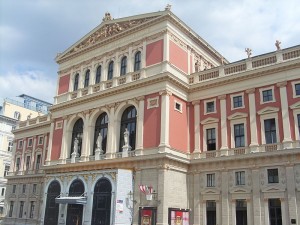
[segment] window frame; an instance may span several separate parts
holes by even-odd
[[[292,81],[291,83],[293,92],[293,98],[299,98],[300,96],[300,92],[298,95],[297,92],[296,85],[300,85],[300,80],[296,81]]]
[[[85,73],[84,80],[84,88],[87,88],[89,86],[90,76],[90,69],[87,69]]]
[[[102,65],[98,65],[96,69],[95,84],[97,84],[101,82],[102,69]]]
[[[265,135],[265,131],[264,120],[271,119],[275,118],[276,130],[276,138],[278,142],[280,140],[279,135],[278,117],[278,113],[279,109],[275,108],[273,109],[276,110],[271,113],[264,113],[260,111],[262,111],[261,109],[258,113],[259,116],[260,114],[260,118],[261,136],[261,140],[262,144],[267,144],[266,142]],[[266,108],[265,109],[266,111]]]
[[[279,182],[279,169],[277,168],[271,168],[267,169],[267,174],[268,184],[278,184]],[[272,173],[276,171],[276,174],[272,174]]]
[[[25,166],[25,171],[26,171],[30,170],[31,164],[31,155],[30,154],[26,154],[25,157],[25,164],[24,162]]]
[[[219,120],[214,119],[214,122],[210,123],[207,123],[205,120],[200,123],[203,124],[202,128],[203,136],[203,140],[202,138],[203,144],[203,151],[216,151],[214,150],[206,150],[208,149],[207,146],[207,135],[206,130],[209,129],[214,128],[216,132],[216,149],[217,151],[219,147],[218,130],[218,126]]]
[[[112,80],[113,79],[114,67],[114,62],[112,59],[108,64],[107,76],[107,80]]]
[[[238,186],[245,186],[246,184],[246,172],[244,171],[235,171],[235,185]]]
[[[27,147],[33,147],[33,138],[28,138],[27,141]]]
[[[205,110],[204,111],[204,115],[215,113],[216,113],[216,99],[212,99],[208,100],[205,100],[204,102],[204,106]],[[207,110],[212,110],[207,107],[209,106],[208,105],[209,103],[213,103],[213,109],[212,109],[214,111],[209,111]]]
[[[278,143],[279,140],[278,140],[277,136],[278,128],[276,123],[276,119],[274,118],[268,118],[263,120],[264,123],[263,124],[264,130],[265,144],[274,144]],[[267,138],[267,133],[268,135],[270,132],[272,138],[274,135],[272,134],[276,134],[275,135],[276,140],[274,142],[273,138],[270,143],[268,139]],[[273,122],[274,120],[274,124],[271,124],[270,125],[270,130],[266,130],[266,123],[267,121],[271,121]],[[273,126],[272,125],[276,126],[275,127],[275,130],[272,129]]]
[[[183,105],[182,102],[175,100],[174,101],[174,110],[179,112],[182,113],[183,112],[182,105]],[[178,104],[179,108],[178,110],[177,106]]]
[[[216,187],[216,181],[215,177],[216,179],[216,174],[214,173],[207,173],[206,176],[206,187],[212,188],[210,187]]]
[[[77,91],[79,88],[79,73],[75,73],[74,77],[73,86],[73,91]]]
[[[260,104],[264,104],[271,103],[276,101],[274,89],[274,86],[271,86],[267,87],[259,89],[260,95]],[[272,100],[264,101],[264,98],[263,93],[266,91],[271,91],[272,96]]]
[[[30,201],[30,211],[29,218],[31,218],[31,220],[34,216],[35,204],[34,205],[35,202],[34,201]]]
[[[14,205],[14,201],[10,201],[9,211],[8,216],[11,217],[12,217],[13,213]]]
[[[134,56],[134,72],[141,70],[141,61],[142,55],[141,51],[137,51]]]
[[[234,148],[242,148],[246,146],[245,139],[245,124],[243,123],[235,123],[234,125],[233,123],[233,128],[234,144]],[[242,125],[243,127],[243,134],[238,134],[237,136],[236,131],[236,126],[240,126]],[[240,138],[241,140],[241,137],[243,141],[243,145],[241,145],[237,146],[237,138]]]
[[[20,149],[24,148],[23,147],[23,140],[18,140],[18,144],[17,148]]]
[[[38,136],[38,145],[43,145],[44,140],[44,136]]]
[[[122,57],[120,63],[120,76],[122,76],[126,75],[127,71],[127,66],[128,58],[126,55]]]
[[[245,108],[245,103],[244,103],[245,101],[244,96],[244,92],[240,92],[242,93],[238,93],[230,95],[231,101],[231,110],[239,109],[244,108]],[[235,104],[234,99],[237,97],[241,97],[241,106],[235,107],[234,102]]]
[[[20,201],[19,211],[19,215],[18,218],[23,218],[24,205],[24,201]]]
[[[41,153],[37,153],[36,156],[35,164],[34,167],[35,165],[35,170],[39,170],[42,163],[42,157]],[[38,160],[39,158],[39,162]]]
[[[13,148],[13,140],[9,139],[8,139],[8,146],[7,150],[8,152],[12,152]]]

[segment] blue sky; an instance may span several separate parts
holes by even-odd
[[[251,48],[253,56],[276,50],[274,43],[278,38],[282,43],[282,48],[289,47],[300,44],[300,26],[299,22],[300,8],[299,0],[226,0],[150,0],[132,0],[122,1],[112,0],[108,1],[94,0],[0,0],[0,98],[13,97],[24,93],[52,103],[55,94],[57,81],[57,65],[54,59],[58,52],[62,52],[91,30],[101,23],[104,14],[108,11],[115,18],[163,10],[168,3],[172,5],[172,11],[182,20],[231,62],[246,58],[245,47]]]

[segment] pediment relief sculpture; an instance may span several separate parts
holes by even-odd
[[[107,38],[115,35],[125,31],[129,29],[142,24],[156,17],[151,17],[139,19],[120,22],[114,22],[109,13],[109,17],[108,15],[103,18],[103,25],[101,25],[99,29],[90,35],[81,42],[71,49],[67,54],[68,55],[79,51],[93,45],[102,41]]]

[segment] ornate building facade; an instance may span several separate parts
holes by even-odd
[[[105,224],[159,224],[186,225],[190,224],[259,225],[300,224],[300,156],[299,147],[300,105],[300,45],[282,50],[277,42],[277,50],[260,56],[251,57],[251,52],[248,48],[248,58],[230,63],[167,8],[163,11],[113,20],[107,12],[101,24],[56,58],[59,65],[57,94],[49,115],[21,123],[15,133],[16,137],[13,165],[8,181],[10,188],[6,196],[11,208],[4,224],[39,224],[43,225],[66,224],[100,225]],[[21,192],[24,185],[39,185],[38,194],[24,198],[22,193],[15,193],[14,188],[17,183]],[[28,154],[33,162],[31,168],[38,162],[44,166],[39,174],[28,173],[24,175]],[[44,140],[39,147],[40,137]]]

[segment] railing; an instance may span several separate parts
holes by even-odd
[[[271,65],[284,61],[292,60],[300,57],[300,45],[294,47],[274,52],[267,54],[246,59],[236,62],[203,71],[192,74],[188,77],[189,84],[194,84],[218,78],[224,76],[229,76],[240,72],[257,69],[263,67]]]
[[[19,128],[23,128],[23,127],[35,125],[47,122],[50,122],[50,115],[42,115],[44,116],[39,116],[35,118],[27,120],[28,121],[23,121],[19,122],[18,127]]]

